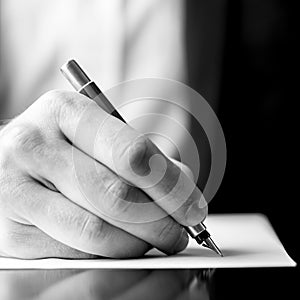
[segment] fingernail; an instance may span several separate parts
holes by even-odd
[[[186,248],[189,240],[189,238],[185,229],[183,227],[180,236],[177,241],[173,248],[172,254],[178,253]]]

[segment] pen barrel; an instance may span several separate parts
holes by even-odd
[[[88,97],[96,102],[103,110],[117,118],[126,123],[122,117],[98,87],[93,81],[91,81],[87,75],[75,60],[71,60],[64,64],[61,68],[61,72],[70,83],[74,87],[76,91]]]
[[[78,92],[88,97],[93,100],[105,111],[109,114],[119,119],[125,123],[127,123],[125,121],[115,108],[94,82],[89,82],[89,83],[82,87]]]
[[[114,106],[112,105],[106,97],[97,86],[94,82],[89,82],[89,83],[85,85],[78,90],[78,92],[86,96],[95,101],[98,105],[100,107],[109,114],[112,114],[115,110]]]
[[[78,91],[85,85],[91,81],[87,75],[77,63],[75,60],[71,60],[64,64],[60,69],[62,73],[74,88],[77,92]]]

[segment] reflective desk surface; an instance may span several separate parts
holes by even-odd
[[[129,300],[140,299],[215,299],[279,299],[298,298],[295,283],[299,283],[298,268],[259,268],[253,269],[173,270],[0,270],[0,300],[27,299],[121,299]]]

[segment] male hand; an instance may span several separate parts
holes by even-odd
[[[165,156],[150,140],[119,120],[109,115],[88,98],[77,93],[61,91],[53,91],[45,94],[23,113],[13,120],[0,131],[0,255],[27,259],[46,257],[85,258],[100,256],[120,258],[141,256],[153,247],[167,254],[174,254],[184,249],[188,242],[188,236],[182,225],[196,225],[206,217],[207,207],[201,193],[187,174],[184,167]]]

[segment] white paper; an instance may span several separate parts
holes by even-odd
[[[166,256],[156,250],[150,251],[145,257],[137,259],[124,259],[120,260],[116,259],[80,260],[49,259],[29,260],[20,260],[16,259],[0,258],[0,269],[58,269],[81,268],[142,269],[151,269],[212,268],[268,267],[296,266],[296,263],[289,257],[266,217],[259,214],[237,214],[233,215],[210,215],[205,222],[208,229],[211,234],[213,239],[222,251],[225,257],[220,257],[210,250],[198,245],[195,241],[191,239],[187,249],[181,253],[173,256]]]

